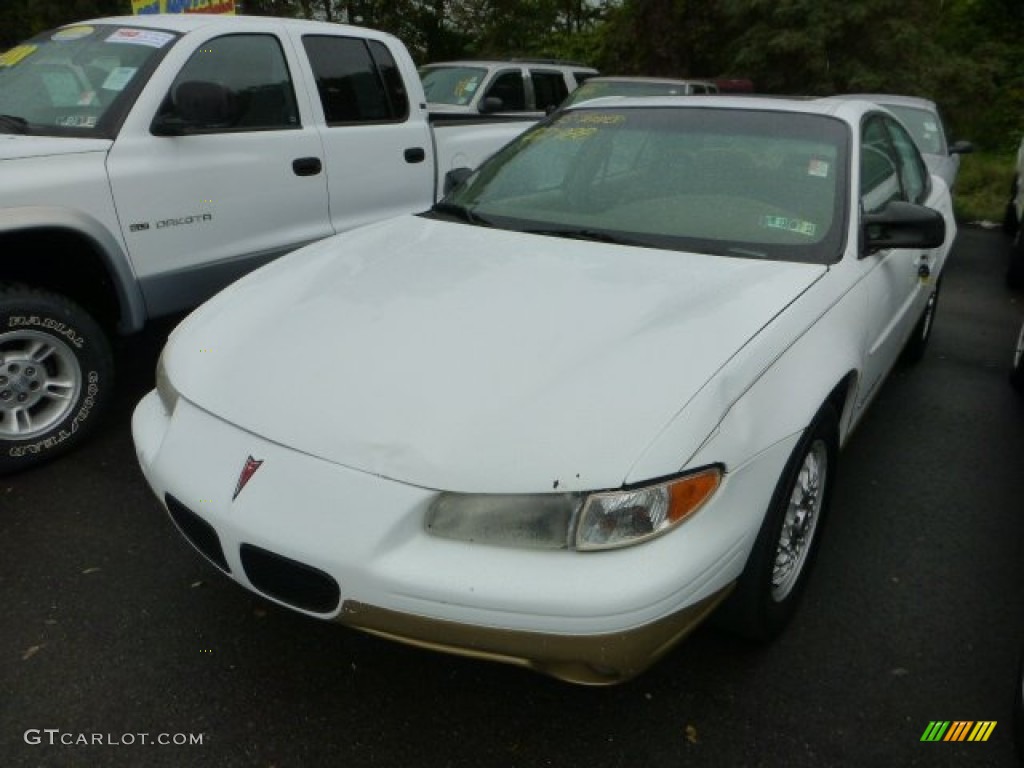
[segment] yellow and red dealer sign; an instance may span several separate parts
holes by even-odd
[[[163,13],[196,13],[219,14],[235,14],[235,0],[131,0],[133,13],[137,15]]]

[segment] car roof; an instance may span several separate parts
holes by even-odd
[[[596,72],[597,70],[587,65],[575,62],[532,59],[507,59],[503,60],[485,59],[479,60],[469,59],[434,62],[422,65],[421,69],[436,67],[450,67],[455,66],[462,67],[493,68],[497,67],[514,66],[553,67]]]
[[[874,93],[859,93],[855,94],[842,94],[827,98],[854,99],[868,101],[884,105],[889,104],[893,105],[920,108],[935,111],[936,107],[935,102],[926,98],[894,94]]]
[[[566,111],[593,110],[611,107],[622,108],[667,107],[679,109],[709,108],[726,110],[767,111],[786,112],[832,116],[849,123],[858,123],[861,115],[880,109],[878,104],[859,99],[818,99],[802,97],[784,97],[717,94],[688,96],[685,100],[670,96],[625,97],[621,96],[599,97],[568,106]]]
[[[588,79],[586,83],[615,82],[646,83],[659,84],[692,84],[696,83],[713,85],[713,81],[699,78],[693,79],[685,79],[649,76],[634,76],[600,75]]]
[[[362,37],[379,38],[390,37],[390,35],[362,27],[310,20],[275,17],[217,14],[187,13],[189,14],[147,14],[123,16],[100,17],[64,25],[60,28],[93,25],[104,25],[165,30],[183,34],[207,27],[245,27],[257,22],[263,25],[278,24],[286,27],[324,32],[328,30],[336,34],[340,31],[348,30]]]

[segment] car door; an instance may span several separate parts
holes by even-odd
[[[300,43],[307,54],[323,120],[322,133],[329,187],[330,220],[335,231],[341,232],[360,225],[392,216],[427,209],[433,200],[435,157],[429,127],[423,112],[414,112],[395,57],[382,41],[347,35],[318,34],[303,34]]]
[[[159,315],[194,305],[243,273],[289,250],[331,234],[320,136],[307,111],[303,116],[293,83],[295,60],[291,47],[274,34],[256,31],[194,39],[162,84],[155,80],[136,106],[108,156],[108,172],[122,230],[151,315]],[[194,114],[195,107],[207,113],[213,104],[219,114]]]
[[[861,404],[867,401],[900,353],[931,291],[933,252],[919,249],[879,249],[863,256],[869,305],[869,315],[864,372],[859,400]],[[886,115],[874,114],[868,117],[863,127],[860,151],[860,205],[862,213],[879,213],[893,200],[925,204],[930,202],[931,187],[927,170],[911,138],[897,121]]]

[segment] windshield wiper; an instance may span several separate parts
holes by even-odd
[[[602,231],[584,228],[557,228],[555,229],[528,229],[520,230],[526,233],[591,241],[621,245],[647,247],[649,243],[612,234]]]
[[[471,224],[481,226],[494,226],[491,222],[475,213],[466,206],[448,202],[442,201],[433,205],[430,210],[433,212],[451,216]]]
[[[28,134],[28,121],[21,117],[13,115],[0,114],[0,132]]]

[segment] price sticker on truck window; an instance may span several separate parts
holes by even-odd
[[[12,67],[30,55],[38,48],[32,45],[21,45],[10,49],[0,55],[0,67]]]
[[[173,34],[152,30],[122,28],[115,31],[104,41],[110,43],[126,43],[157,48],[161,48],[174,38]]]

